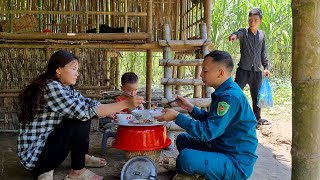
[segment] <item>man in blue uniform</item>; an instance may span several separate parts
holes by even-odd
[[[176,142],[177,148],[180,153],[176,161],[176,170],[180,173],[201,175],[207,179],[247,179],[252,174],[253,168],[257,158],[256,151],[258,142],[256,136],[256,118],[245,96],[239,86],[232,80],[231,75],[234,66],[233,61],[229,53],[217,50],[211,52],[205,56],[202,66],[201,76],[205,85],[215,88],[215,92],[211,94],[212,101],[210,105],[210,111],[208,112],[192,105],[188,100],[180,96],[176,97],[180,100],[176,103],[182,108],[187,110],[192,118],[187,116],[172,109],[165,109],[165,114],[157,118],[162,121],[168,121],[175,120],[175,123],[187,131],[177,136]]]

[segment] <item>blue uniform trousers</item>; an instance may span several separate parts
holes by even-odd
[[[218,152],[214,152],[211,147],[209,143],[204,142],[186,133],[182,133],[177,136],[176,144],[179,152],[179,156],[177,158],[177,162],[176,167],[178,172],[181,173],[192,174],[196,174],[204,176],[208,180],[241,180],[246,179],[243,174],[232,162],[227,155]]]

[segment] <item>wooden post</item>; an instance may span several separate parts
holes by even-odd
[[[38,17],[39,23],[39,32],[42,32],[43,30],[43,19],[42,8],[43,10],[42,0],[38,0],[38,5],[39,13]]]
[[[147,53],[146,66],[147,67],[146,72],[146,102],[147,100],[146,107],[148,109],[152,108],[151,107],[152,91],[151,92],[152,80],[152,52],[151,50],[147,50],[146,53]],[[148,37],[147,42],[151,42],[153,41],[152,28],[152,0],[148,0],[147,18],[148,25],[147,28]]]
[[[8,11],[9,17],[8,16],[9,22],[9,31],[10,33],[13,32],[13,22],[12,9],[12,5],[13,1],[12,0],[8,0],[8,7],[9,13]]]
[[[119,86],[120,82],[120,66],[119,57],[116,57],[115,58],[114,57],[116,66],[115,73],[115,80],[114,84],[117,86]]]
[[[147,18],[147,32],[149,35],[148,42],[152,42],[154,41],[153,30],[152,16],[153,12],[152,10],[153,10],[152,0],[148,0]]]
[[[163,27],[163,39],[167,41],[171,40],[170,33],[171,35],[170,30],[169,24],[164,24]],[[164,97],[167,98],[172,98],[172,90],[170,86],[171,85],[164,85]],[[171,59],[171,50],[169,46],[165,46],[163,52],[163,58],[166,59]],[[164,77],[167,78],[172,78],[171,66],[165,66],[164,69]]]
[[[201,26],[201,39],[203,39],[207,40],[207,28],[206,23],[202,23]],[[206,86],[204,86],[203,91],[203,92],[202,96],[205,97],[211,97],[212,91],[213,93],[213,88]],[[202,54],[203,58],[209,53],[208,48],[208,46],[204,44],[202,47]],[[199,67],[203,68],[200,66],[199,66]]]
[[[292,3],[293,25],[292,65],[292,147],[291,151],[292,159],[292,180],[320,180],[320,123],[319,119],[320,115],[320,74],[320,63],[319,59],[320,53],[320,47],[318,34],[320,25],[318,14],[320,6],[318,0],[299,1],[293,0]]]
[[[204,24],[205,22],[207,26],[206,27],[207,38],[210,39],[211,39],[211,23],[212,19],[211,21],[212,9],[212,0],[204,0]]]
[[[196,86],[194,86],[194,98],[200,98],[201,90],[201,84],[200,86],[198,85]],[[194,78],[197,79],[201,79],[200,74],[201,74],[202,66],[196,66],[195,69],[195,74]],[[200,59],[201,57],[201,55],[199,51],[197,49],[196,54],[196,59]]]
[[[96,24],[97,24],[96,27],[96,33],[99,33],[100,31],[100,14],[95,15],[97,16],[97,17],[96,21],[97,19]],[[97,2],[97,9],[95,10],[100,11],[100,1],[99,0],[95,2]]]
[[[128,11],[127,4],[128,6],[127,0],[124,0],[124,10],[126,14],[125,13],[124,24],[124,33],[127,33],[128,22],[128,18],[127,11]]]
[[[147,100],[146,104],[146,108],[149,109],[151,108],[152,90],[151,92],[152,78],[152,52],[151,50],[147,50],[146,54],[147,52],[146,68],[147,66],[146,71],[146,102]]]

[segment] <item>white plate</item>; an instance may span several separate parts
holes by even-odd
[[[132,121],[128,123],[120,123],[116,120],[113,120],[112,122],[117,125],[126,126],[155,126],[164,125],[168,123],[169,122],[163,122],[155,121],[151,123],[132,123]]]

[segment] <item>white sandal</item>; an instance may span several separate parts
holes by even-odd
[[[53,180],[53,176],[54,170],[52,170],[47,172],[46,172],[38,176],[37,180]]]

